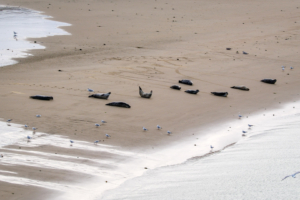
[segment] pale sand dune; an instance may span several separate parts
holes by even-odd
[[[265,1],[142,1],[135,0],[125,1],[95,1],[89,0],[71,1],[28,1],[3,0],[2,3],[43,11],[55,20],[73,24],[69,27],[61,27],[73,35],[33,39],[46,46],[46,50],[30,51],[34,56],[19,60],[17,65],[0,68],[0,112],[2,118],[12,118],[14,122],[38,127],[40,131],[52,134],[61,134],[80,140],[93,141],[106,133],[114,136],[107,143],[129,150],[142,149],[174,142],[188,135],[204,125],[235,119],[240,112],[246,115],[265,108],[273,108],[283,103],[299,99],[299,15],[298,2],[273,0]],[[89,99],[87,88],[91,88],[100,93],[112,92],[108,100]],[[193,86],[182,85],[181,91],[171,90],[170,86],[177,83],[181,79],[190,79],[194,82]],[[54,101],[46,102],[29,99],[29,96],[36,94],[54,95]],[[104,106],[111,101],[123,101],[133,106],[129,109]],[[154,132],[157,123],[173,132],[172,138]],[[139,96],[138,85],[145,91],[154,90],[151,99],[144,99]],[[259,82],[264,78],[274,78],[279,81],[273,86]],[[230,92],[227,98],[217,97],[210,94],[211,91]],[[249,92],[231,89],[232,85],[244,85],[250,88]],[[96,130],[94,124],[99,123],[103,119],[108,121],[110,126],[103,126]],[[199,93],[194,96],[183,92],[187,89],[200,89]],[[283,64],[287,67],[284,73],[280,68]],[[149,128],[148,132],[141,131],[143,126]],[[42,114],[42,118],[36,118],[35,114]],[[249,55],[243,55],[241,51],[247,51]],[[294,71],[289,70],[290,65],[295,67]],[[226,47],[232,48],[229,52]]]

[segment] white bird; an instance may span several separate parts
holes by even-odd
[[[112,137],[110,135],[106,134],[106,138]]]
[[[28,138],[27,142],[29,142],[31,138],[30,136],[27,136],[27,140]]]
[[[88,92],[94,92],[94,90],[89,88],[88,89],[87,88]]]
[[[75,142],[71,140],[70,141],[71,144],[69,145],[72,146],[72,144]]]
[[[290,68],[291,70],[294,69],[292,66]]]
[[[100,121],[103,123],[108,123],[106,121],[102,120]]]
[[[38,117],[38,118],[42,116],[38,114],[38,115],[35,116]]]
[[[7,121],[8,123],[12,121],[12,119],[8,119]]]
[[[168,132],[167,130],[167,134],[170,135],[173,133],[169,131]]]
[[[212,151],[214,147],[211,145],[210,146],[210,147]]]
[[[285,66],[282,66],[282,71],[286,70],[285,69]]]
[[[100,127],[100,124],[96,123],[95,125],[96,127]]]
[[[34,131],[38,128],[33,127],[32,126],[32,130]]]
[[[241,119],[242,115],[238,114],[240,115],[238,115],[239,119]]]
[[[99,140],[96,140],[94,143],[95,145],[99,143]]]
[[[253,126],[255,125],[248,124],[249,128],[249,129]]]
[[[144,126],[143,129],[144,131],[148,131],[148,128],[147,130]]]
[[[14,32],[14,35],[17,35],[17,32]]]
[[[243,54],[247,55],[248,53],[244,51],[243,50]]]
[[[162,127],[158,125],[157,124],[157,129],[162,129]]]
[[[296,178],[296,175],[300,173],[300,171],[298,172],[297,172],[291,175],[289,175],[283,178],[282,181],[287,178],[290,177]]]
[[[247,133],[247,131],[242,131],[242,133]]]
[[[30,127],[28,125],[24,125],[25,129],[26,128]]]

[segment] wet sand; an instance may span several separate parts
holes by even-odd
[[[5,119],[12,118],[14,123],[25,124],[39,128],[38,130],[46,133],[64,135],[75,140],[92,141],[105,138],[106,133],[113,136],[104,143],[116,146],[128,151],[146,152],[150,149],[175,143],[192,134],[203,134],[205,130],[198,132],[203,126],[213,126],[221,122],[237,119],[239,113],[245,116],[260,110],[278,107],[283,103],[299,100],[299,72],[298,68],[299,58],[299,37],[297,36],[299,27],[298,3],[293,1],[285,2],[277,0],[261,2],[257,1],[212,1],[208,2],[188,1],[155,1],[151,2],[131,1],[114,2],[108,1],[97,2],[91,1],[51,1],[50,6],[48,1],[40,0],[34,3],[25,0],[21,2],[4,0],[8,4],[42,11],[60,21],[72,24],[72,26],[62,28],[73,35],[31,39],[46,46],[45,50],[29,51],[35,56],[17,60],[19,64],[0,68],[0,109],[1,117]],[[108,100],[89,99],[87,88],[91,88],[98,92],[112,92]],[[171,90],[170,86],[177,83],[181,79],[191,79],[195,85],[191,86],[182,85],[181,91]],[[54,101],[46,102],[29,99],[30,95],[36,94],[53,95]],[[123,101],[131,105],[130,109],[104,106],[111,101]],[[146,92],[153,90],[152,99],[144,99],[139,96],[138,85]],[[209,93],[214,91],[229,92],[228,98],[216,97]],[[274,78],[278,80],[275,85],[264,84],[259,81],[264,78]],[[249,92],[231,89],[232,85],[245,85],[250,88]],[[197,95],[185,94],[185,89],[200,89]],[[109,123],[96,129],[94,125],[103,119]],[[163,129],[157,135],[156,124],[162,125]],[[167,129],[173,132],[172,138],[167,136]],[[150,131],[142,132],[143,125]],[[29,197],[36,196],[33,189]],[[283,65],[287,67],[284,72],[280,69]],[[36,118],[35,114],[41,114],[42,118]],[[56,180],[65,180],[63,175]],[[249,55],[244,55],[241,51],[247,51]],[[4,182],[0,188],[6,187]],[[290,70],[291,65],[296,69]]]

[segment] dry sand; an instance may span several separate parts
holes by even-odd
[[[105,132],[113,136],[107,143],[131,150],[148,148],[178,141],[183,137],[190,135],[203,125],[211,125],[228,120],[236,119],[239,112],[245,116],[265,108],[273,108],[283,103],[299,99],[299,27],[300,22],[299,11],[299,2],[291,0],[245,1],[228,0],[224,1],[164,1],[160,0],[144,1],[133,0],[127,1],[61,0],[48,1],[44,0],[31,1],[3,0],[0,4],[26,7],[44,12],[55,20],[70,23],[71,27],[61,27],[73,35],[31,39],[46,46],[45,50],[30,51],[34,56],[18,60],[19,64],[0,68],[0,111],[2,119],[12,118],[15,123],[26,124],[37,127],[42,132],[65,135],[78,140],[92,141],[98,139],[105,139]],[[88,98],[87,88],[91,88],[98,92],[112,92],[108,100],[101,100]],[[179,79],[190,79],[194,82],[193,86],[182,85],[181,91],[171,90],[170,85],[177,84]],[[29,99],[30,94],[54,95],[54,101],[46,102]],[[9,192],[1,191],[0,195],[9,199],[18,199],[19,195],[11,196],[12,185],[0,182],[1,188],[6,187]],[[112,101],[123,101],[131,105],[130,109],[111,107],[104,105]],[[173,137],[164,137],[164,134],[154,134],[153,130],[159,123],[165,132],[169,130],[173,132]],[[152,99],[144,99],[139,96],[138,85],[146,92],[153,90]],[[230,95],[226,98],[210,95],[212,91],[227,91]],[[274,78],[278,80],[275,85],[264,84],[259,81],[264,78]],[[232,85],[245,85],[250,88],[249,92],[231,89]],[[30,199],[35,199],[40,192],[32,188],[32,192],[24,195]],[[108,121],[110,125],[95,129],[94,124],[99,123],[102,119]],[[187,89],[200,89],[199,95],[190,95],[183,91]],[[143,126],[150,129],[147,133],[142,131]],[[282,73],[281,65],[286,66],[286,70]],[[36,118],[35,114],[41,114],[42,118]],[[249,55],[244,55],[241,51],[247,51]],[[20,192],[28,189],[20,187]],[[290,65],[296,69],[290,70]],[[226,50],[227,46],[233,49]]]

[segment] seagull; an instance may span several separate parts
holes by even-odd
[[[143,129],[144,131],[148,131],[148,128],[147,130],[144,126]]]
[[[33,127],[32,126],[32,130],[34,131],[38,128]]]
[[[167,134],[170,135],[173,133],[169,131],[168,132],[167,130]]]
[[[285,66],[282,66],[282,71],[286,70],[285,69]]]
[[[42,116],[38,114],[38,115],[35,116],[38,117],[38,118]]]
[[[94,143],[95,145],[99,143],[99,140],[96,140]]]
[[[112,137],[110,135],[106,134],[106,138]]]
[[[211,145],[210,147],[212,151],[214,147]]]
[[[108,123],[106,121],[102,120],[100,121],[103,123]]]
[[[88,89],[87,88],[88,92],[94,92],[94,90],[89,88]]]
[[[298,172],[297,172],[291,175],[289,175],[283,178],[282,181],[287,178],[290,177],[296,178],[296,175],[300,173],[300,171]]]
[[[28,138],[27,142],[29,142],[31,138],[30,136],[27,136],[27,140]]]
[[[72,146],[72,144],[75,142],[71,140],[70,141],[71,144],[69,145]]]
[[[15,37],[17,34],[15,31],[14,33]]]
[[[8,119],[7,121],[8,123],[12,121],[12,119]]]
[[[242,136],[246,136],[247,131],[246,133],[246,131],[241,131],[243,132]]]
[[[100,124],[96,123],[95,125],[96,127],[100,127]]]
[[[241,119],[242,115],[238,114],[240,115],[238,115],[239,119]]]
[[[244,51],[243,50],[243,54],[247,55],[248,53]]]
[[[292,66],[290,68],[291,70],[294,69]]]
[[[255,125],[248,124],[249,128],[249,129],[253,126]]]
[[[162,129],[162,127],[158,125],[157,124],[157,129]]]
[[[28,125],[24,125],[25,128],[28,128]]]

